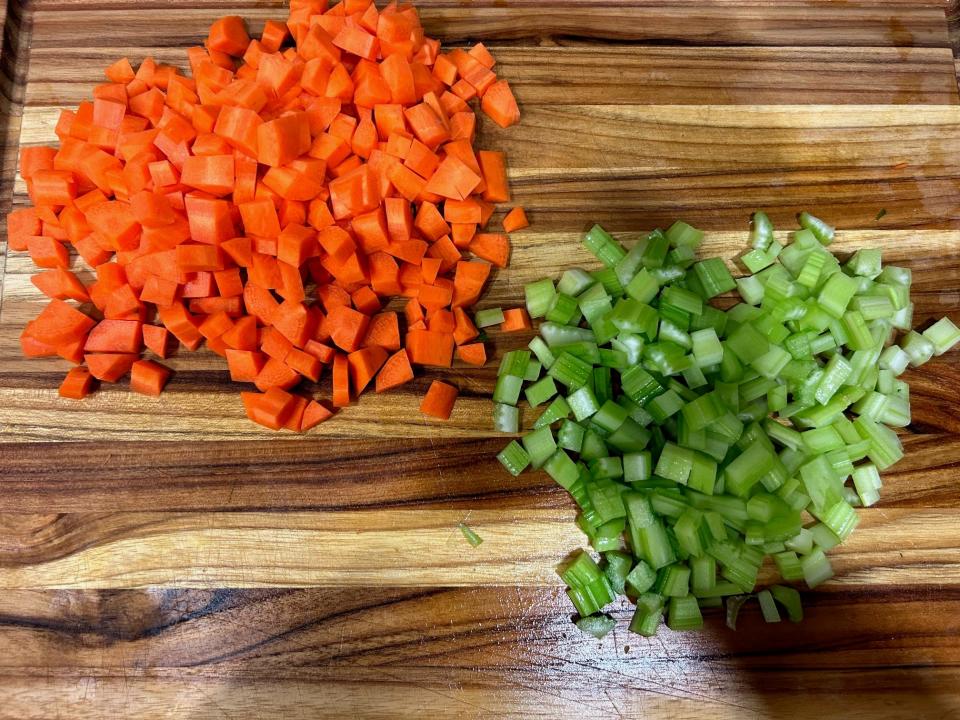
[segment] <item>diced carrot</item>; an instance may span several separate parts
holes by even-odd
[[[151,360],[138,360],[132,364],[130,387],[135,392],[151,396],[159,396],[173,372],[168,368]]]
[[[78,400],[82,399],[88,396],[93,390],[94,379],[89,370],[84,367],[75,367],[68,371],[59,388],[58,393],[61,397]]]
[[[353,352],[359,348],[369,324],[369,317],[345,305],[337,305],[328,309],[327,323],[333,342],[344,351]]]
[[[300,380],[300,375],[282,361],[275,358],[269,358],[266,362],[254,381],[258,389],[264,392],[271,388],[279,388],[287,390],[295,386]]]
[[[332,417],[333,413],[326,407],[314,400],[310,400],[304,410],[300,425],[300,431],[304,432],[311,429],[321,423]]]
[[[292,348],[284,359],[284,363],[301,375],[307,378],[313,382],[318,382],[321,374],[322,364],[318,358],[298,348]]]
[[[509,233],[528,227],[529,223],[524,208],[517,206],[512,209],[503,219],[502,224],[505,231]]]
[[[245,52],[250,41],[243,19],[238,16],[226,16],[215,21],[210,28],[206,44],[209,49],[221,52],[238,57]]]
[[[130,371],[138,356],[134,354],[110,353],[89,353],[84,355],[84,360],[91,374],[99,380],[106,382],[116,382]]]
[[[256,423],[277,431],[283,427],[293,410],[295,405],[294,396],[279,388],[272,388],[263,393],[247,392],[241,392],[241,399],[249,419]]]
[[[136,321],[126,320],[115,320],[103,319],[88,334],[84,347],[84,352],[107,353],[140,353],[143,343],[142,324]]]
[[[468,364],[480,367],[486,363],[486,350],[483,343],[472,343],[458,346],[457,351],[458,357],[464,362]]]
[[[493,264],[503,267],[509,258],[508,236],[482,232],[498,203],[509,198],[503,154],[475,150],[476,114],[466,101],[479,96],[482,108],[500,125],[515,123],[519,112],[510,87],[493,73],[494,58],[482,44],[441,54],[439,41],[425,36],[415,9],[395,2],[379,10],[371,0],[345,0],[329,9],[327,0],[292,0],[287,23],[267,21],[259,38],[252,41],[240,16],[216,19],[203,45],[186,51],[191,76],[146,57],[136,71],[124,57],[105,69],[108,82],[94,87],[93,98],[60,113],[55,129],[61,147],[27,146],[19,152],[19,170],[35,207],[13,210],[7,217],[8,251],[27,252],[40,271],[31,282],[52,300],[19,337],[24,354],[88,363],[64,380],[64,396],[86,396],[95,377],[114,382],[132,369],[132,389],[152,395],[160,393],[170,371],[152,361],[137,359],[144,346],[161,359],[178,343],[193,351],[203,343],[225,359],[234,381],[255,383],[262,392],[241,394],[248,418],[266,427],[305,431],[333,415],[324,404],[285,392],[303,377],[318,381],[323,364],[332,363],[334,404],[343,407],[376,376],[378,392],[413,379],[412,364],[449,367],[455,344],[464,349],[479,334],[464,309],[478,300]],[[69,270],[71,244],[98,276],[88,287]],[[395,296],[407,297],[405,337],[396,312],[380,310]],[[91,302],[105,318],[100,323],[64,301]],[[518,207],[504,219],[507,233],[527,225]],[[524,327],[528,318],[509,312],[504,327]],[[465,262],[463,248],[490,262]]]
[[[507,80],[499,80],[490,85],[483,95],[481,103],[482,110],[502,128],[507,128],[520,120],[520,112],[515,98]]]
[[[332,375],[333,379],[333,388],[332,399],[334,407],[344,407],[350,404],[349,367],[347,356],[341,353],[334,354]]]
[[[385,349],[377,345],[372,345],[350,353],[347,357],[351,387],[358,396],[377,373],[386,360],[388,355]]]
[[[414,375],[407,352],[401,349],[396,352],[385,362],[377,375],[376,386],[376,392],[381,392],[398,387],[413,379]]]
[[[510,248],[509,238],[506,234],[486,233],[478,233],[470,243],[469,250],[478,257],[488,261],[499,267],[506,267],[509,260]]]
[[[443,197],[458,200],[462,200],[469,196],[481,182],[482,178],[467,166],[463,161],[456,157],[448,155],[446,156],[428,182],[425,188],[428,192],[433,192]]]
[[[376,314],[371,317],[363,342],[363,347],[378,346],[391,351],[399,350],[401,346],[398,318],[396,312],[391,311]]]
[[[32,283],[50,298],[62,300],[72,299],[82,303],[88,302],[90,298],[84,285],[77,276],[62,267],[58,267],[53,269],[33,275],[31,279]]]
[[[500,330],[504,332],[514,332],[532,329],[531,320],[525,308],[512,308],[503,311],[504,316],[504,320],[500,325]]]
[[[434,379],[419,408],[423,414],[445,420],[449,419],[459,392],[454,386]]]
[[[491,202],[508,202],[510,198],[508,189],[505,156],[503,152],[484,150],[479,150],[478,158],[485,184],[483,195],[484,199]]]
[[[172,348],[172,337],[169,331],[164,327],[152,325],[143,325],[142,330],[143,341],[145,346],[159,357],[164,358],[168,357]]]

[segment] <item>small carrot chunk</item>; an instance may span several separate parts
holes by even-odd
[[[453,386],[434,379],[419,408],[423,414],[445,420],[450,418],[459,391]]]

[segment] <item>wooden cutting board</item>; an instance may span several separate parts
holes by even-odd
[[[915,422],[906,434],[907,458],[884,477],[883,502],[867,511],[849,544],[831,554],[838,577],[806,596],[806,623],[765,626],[754,607],[744,611],[737,634],[712,614],[702,634],[628,635],[626,606],[616,633],[599,643],[573,629],[553,565],[582,542],[566,495],[541,473],[511,479],[492,457],[506,441],[489,430],[493,368],[427,374],[398,393],[368,397],[306,437],[268,434],[247,422],[220,359],[206,352],[175,358],[176,379],[155,402],[112,387],[79,405],[56,397],[62,364],[21,359],[16,337],[43,302],[29,281],[30,261],[18,252],[4,258],[0,320],[0,718],[223,718],[571,717],[720,718],[820,716],[850,718],[955,717],[960,710],[960,365],[956,351],[910,374]],[[747,0],[655,1],[436,0],[420,3],[428,31],[450,45],[482,39],[490,46],[523,105],[522,124],[503,132],[484,121],[479,145],[507,151],[515,201],[527,207],[534,226],[514,236],[513,264],[495,279],[484,305],[518,304],[523,283],[590,260],[577,239],[594,220],[630,238],[679,217],[711,231],[702,251],[731,257],[743,247],[749,212],[764,207],[783,230],[807,207],[839,226],[838,248],[882,246],[886,260],[913,268],[918,322],[946,314],[960,323],[960,103],[944,8],[928,0]],[[258,32],[265,18],[286,16],[281,1],[10,0],[5,19],[0,84],[5,136],[0,210],[25,203],[23,181],[15,177],[17,146],[51,142],[57,110],[88,97],[102,67],[122,54],[184,65],[184,48],[199,42],[214,17],[236,11]],[[463,392],[451,423],[428,422],[417,411],[420,396],[434,376],[454,380]],[[463,520],[485,539],[472,550],[455,528]],[[522,339],[495,337],[498,351]]]

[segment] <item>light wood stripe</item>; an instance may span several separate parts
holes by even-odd
[[[260,513],[99,513],[5,516],[0,548],[0,589],[131,588],[159,585],[192,588],[335,585],[339,586],[400,585],[404,586],[553,585],[560,582],[551,568],[584,542],[569,510],[435,510]],[[832,584],[855,587],[870,585],[960,585],[960,513],[955,509],[890,509],[879,507],[861,511],[861,524],[848,541],[830,554],[837,575]],[[471,550],[456,528],[463,520],[485,540],[481,546]],[[761,583],[774,577],[765,573]]]
[[[801,101],[814,104],[958,104],[953,55],[948,48],[698,48],[648,46],[560,47],[533,47],[490,44],[489,48],[497,60],[497,73],[510,79],[511,86],[527,103],[539,105],[609,103],[612,87],[616,88],[622,104],[795,104]],[[73,105],[90,97],[92,86],[103,81],[102,68],[118,57],[127,56],[135,63],[148,56],[186,70],[186,57],[183,47],[35,48],[31,54],[26,105]]]

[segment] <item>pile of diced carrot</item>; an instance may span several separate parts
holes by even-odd
[[[483,45],[441,53],[439,41],[426,37],[413,6],[392,4],[379,11],[371,0],[346,0],[328,9],[326,0],[292,0],[287,23],[267,21],[260,39],[250,39],[242,19],[233,15],[214,22],[204,46],[188,49],[192,78],[146,58],[135,72],[126,57],[110,66],[92,101],[62,112],[56,128],[60,147],[24,147],[19,166],[35,207],[14,210],[8,217],[9,248],[27,252],[42,270],[32,282],[52,300],[24,330],[20,341],[27,356],[59,356],[75,363],[61,386],[61,396],[82,399],[98,381],[116,382],[129,373],[134,391],[159,395],[170,375],[168,367],[141,356],[145,348],[162,360],[179,344],[192,351],[204,344],[226,359],[233,381],[255,384],[258,391],[240,393],[249,418],[270,428],[309,429],[332,414],[324,403],[288,392],[304,378],[318,382],[324,365],[332,365],[333,406],[344,407],[373,381],[378,393],[413,379],[413,365],[450,367],[455,350],[462,361],[482,366],[487,354],[465,309],[477,302],[493,266],[505,267],[511,250],[508,234],[482,232],[497,203],[509,200],[503,153],[473,149],[476,121],[472,99],[502,128],[519,121],[519,109],[507,82],[496,77],[493,58]],[[70,245],[97,274],[88,287],[71,270]],[[442,392],[428,402],[432,415],[447,416],[456,393]],[[408,297],[402,319],[383,307],[394,296]],[[522,210],[513,211],[504,225],[512,230],[527,225]]]

